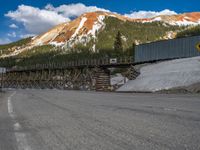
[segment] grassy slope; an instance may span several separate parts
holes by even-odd
[[[161,40],[160,38],[164,37],[166,34],[166,32],[172,31],[176,32],[179,30],[185,28],[183,27],[167,25],[162,25],[164,24],[160,22],[144,23],[140,23],[124,22],[112,17],[110,17],[105,20],[106,25],[105,30],[99,33],[98,37],[97,48],[100,49],[111,49],[113,48],[113,44],[117,33],[119,30],[122,34],[122,35],[126,37],[127,41],[123,43],[124,48],[127,49],[132,46],[132,44],[135,40],[139,40],[142,43],[149,42],[147,41],[152,41]]]
[[[50,59],[56,55],[56,52],[54,51],[54,47],[50,45],[45,45],[43,46],[38,46],[26,51],[24,51],[18,55],[13,57],[3,58],[0,59],[0,65],[5,67],[9,67],[17,65],[21,66],[25,66],[28,65],[44,63],[50,61]]]
[[[185,30],[178,32],[176,37],[178,38],[190,36],[196,36],[200,35],[200,25],[192,27],[191,27]]]
[[[19,47],[25,45],[31,41],[31,37],[29,38],[22,39],[20,40],[9,44],[1,45],[0,46],[0,55],[5,54],[7,54],[11,51],[8,49],[15,47]]]

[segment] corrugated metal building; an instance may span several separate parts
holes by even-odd
[[[200,56],[200,51],[198,51],[197,46],[198,43],[200,43],[200,36],[195,36],[191,37],[181,38],[178,39],[166,40],[155,42],[143,44],[136,46],[135,53],[135,62],[145,62],[158,60],[162,60],[178,58],[185,58],[189,57]]]
[[[3,85],[3,73],[7,72],[6,71],[6,69],[5,68],[1,68],[0,66],[0,93],[2,91]]]

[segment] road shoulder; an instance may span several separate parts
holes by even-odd
[[[16,150],[17,148],[16,142],[13,129],[13,123],[8,113],[7,106],[7,100],[10,94],[10,92],[1,92],[0,95],[0,149],[3,150]]]

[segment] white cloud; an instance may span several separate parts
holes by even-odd
[[[161,15],[173,15],[178,14],[174,11],[172,11],[168,9],[166,9],[159,12],[153,11],[142,11],[132,12],[129,14],[125,14],[125,16],[138,19],[139,18],[150,18],[155,17]]]
[[[34,34],[22,34],[18,37],[23,38],[25,38],[37,36]]]
[[[64,17],[63,16],[58,14],[55,12],[41,9],[29,6],[24,5],[20,5],[16,11],[9,11],[5,16],[9,17],[14,20],[23,24],[26,30],[30,33],[38,34],[45,31],[54,26],[60,23],[64,22],[69,21],[69,19]]]
[[[28,34],[39,34],[46,31],[52,27],[56,25],[61,23],[70,21],[71,19],[69,18],[73,18],[78,16],[86,12],[99,11],[109,11],[104,9],[98,8],[95,6],[85,6],[84,4],[78,3],[76,4],[62,5],[58,7],[54,7],[54,6],[50,4],[45,7],[46,8],[40,9],[35,7],[24,5],[22,5],[18,6],[18,9],[14,11],[10,11],[6,14],[5,15],[13,20],[23,24]]]
[[[12,24],[8,26],[11,28],[15,28],[15,29],[19,27],[15,24]]]
[[[14,32],[6,34],[10,37],[15,38],[16,37],[16,33]]]
[[[81,3],[76,3],[78,4],[61,5],[58,7],[54,7],[53,5],[49,4],[45,7],[45,9],[57,12],[58,14],[62,14],[64,16],[68,18],[80,16],[82,14],[88,12],[101,11],[105,11],[109,12],[110,11],[102,8],[99,8],[95,6],[87,6]]]
[[[7,38],[0,38],[0,44],[6,44],[11,42],[11,40]]]

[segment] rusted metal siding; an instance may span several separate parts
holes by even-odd
[[[183,58],[196,56],[200,56],[200,52],[197,50],[196,46],[199,42],[200,44],[200,36],[195,36],[191,37],[176,39],[161,41],[144,44],[143,44],[136,46],[135,53],[135,62],[146,62],[158,60],[172,59],[175,58]]]

